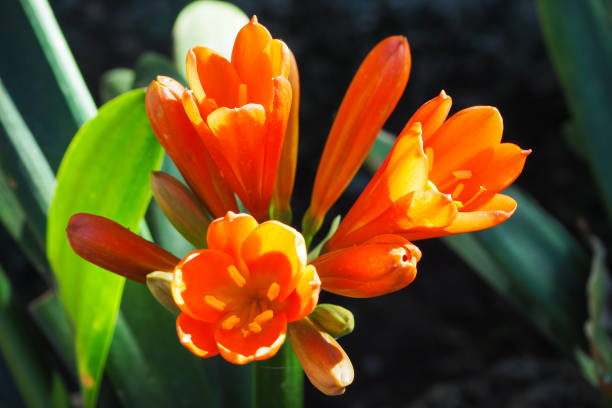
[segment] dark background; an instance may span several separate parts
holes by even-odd
[[[319,156],[340,101],[361,60],[376,43],[390,35],[402,34],[408,38],[412,54],[412,71],[406,91],[386,125],[387,131],[398,132],[416,109],[443,89],[454,98],[453,112],[474,105],[492,105],[500,108],[505,124],[504,140],[534,150],[517,184],[533,195],[548,211],[575,233],[577,220],[585,220],[592,230],[608,241],[610,233],[597,221],[604,216],[594,184],[584,163],[569,150],[562,134],[569,117],[561,91],[543,44],[535,4],[533,0],[447,0],[323,1],[243,0],[234,2],[249,15],[255,14],[276,38],[282,38],[292,49],[298,61],[301,79],[301,125],[299,161],[293,207],[297,222],[307,207]],[[348,306],[355,314],[356,330],[340,341],[355,365],[356,380],[343,397],[326,397],[306,383],[306,406],[375,407],[600,407],[599,395],[583,379],[571,361],[563,357],[537,330],[477,277],[437,239],[418,243],[424,254],[415,283],[400,292],[375,299],[351,300],[324,294],[321,299]],[[156,0],[53,0],[49,1],[92,93],[99,103],[99,79],[106,70],[120,66],[131,67],[144,51],[154,51],[171,56],[171,26],[186,1]],[[370,177],[365,171],[359,173],[337,206],[329,214],[344,213]]]

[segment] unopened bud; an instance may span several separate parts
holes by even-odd
[[[354,329],[354,317],[351,311],[338,305],[330,304],[319,304],[308,317],[317,325],[335,338],[337,339],[351,333]]]
[[[171,285],[173,278],[173,273],[167,272],[156,271],[148,274],[146,277],[146,283],[148,288],[156,300],[172,313],[179,314],[180,310],[173,299],[171,291]]]

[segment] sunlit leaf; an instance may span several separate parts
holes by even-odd
[[[87,407],[94,406],[103,368],[110,345],[116,316],[120,303],[124,279],[101,269],[79,258],[71,249],[66,238],[65,229],[71,214],[85,212],[105,216],[133,230],[137,230],[150,200],[149,178],[151,171],[159,168],[163,152],[150,127],[144,105],[144,90],[136,90],[116,98],[102,107],[96,117],[84,125],[74,138],[59,169],[57,190],[49,213],[47,237],[47,254],[59,283],[59,295],[74,325],[77,365]]]

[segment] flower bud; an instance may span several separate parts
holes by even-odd
[[[354,317],[351,311],[338,305],[330,304],[318,304],[315,309],[308,317],[317,325],[335,338],[337,339],[351,333],[354,329]]]
[[[174,274],[169,272],[156,271],[148,274],[146,277],[146,284],[151,293],[156,299],[161,304],[168,310],[176,315],[180,314],[180,310],[173,299],[171,291],[171,285]]]
[[[151,187],[155,200],[174,227],[191,243],[197,248],[206,248],[205,238],[207,229],[210,222],[209,218],[202,209],[193,193],[186,188],[181,182],[170,175],[162,172],[153,172],[151,176]]]
[[[311,383],[322,392],[327,395],[339,395],[344,393],[347,386],[352,383],[354,376],[353,367],[347,355],[333,337],[313,323],[309,318],[305,317],[288,325],[289,338],[295,353]]]

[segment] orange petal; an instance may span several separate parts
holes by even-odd
[[[422,134],[423,142],[427,143],[430,137],[436,132],[446,119],[450,110],[452,103],[452,99],[442,90],[439,95],[422,105],[411,118],[406,125],[402,133],[418,122],[420,122],[422,127]]]
[[[410,239],[408,234],[414,231],[432,230],[436,231],[441,230],[450,225],[457,216],[457,208],[450,196],[434,191],[417,191],[409,193],[392,204],[377,218],[360,228],[343,236],[334,235],[327,245],[330,250],[343,248],[364,242],[371,237],[383,234],[400,234]]]
[[[264,161],[267,137],[266,114],[262,106],[254,104],[248,104],[236,109],[219,108],[208,116],[207,121],[212,133],[207,141],[207,146],[211,143],[217,147],[210,150],[214,160],[222,167],[225,160],[231,168],[231,174],[224,174],[226,180],[239,197],[247,209],[258,219],[266,218],[268,213],[269,199],[266,203],[262,199],[261,185],[264,174]]]
[[[231,307],[231,302],[235,299],[240,298],[240,288],[231,277],[231,271],[230,267],[234,267],[234,259],[226,253],[209,249],[190,252],[176,267],[171,287],[174,301],[182,311],[197,319],[212,323],[217,322]]]
[[[268,30],[262,25],[258,23],[254,15],[250,22],[243,27],[237,35],[232,52],[232,63],[242,82],[246,84],[249,102],[260,104],[268,111],[272,100],[272,79],[274,75],[269,46],[272,38]]]
[[[332,251],[321,256],[314,260],[313,264],[320,274],[323,288],[330,292],[345,296],[361,298],[379,296],[402,289],[414,280],[417,272],[416,265],[421,257],[421,252],[417,247],[401,236],[395,235],[379,235],[367,241],[360,245]]]
[[[279,285],[278,301],[283,301],[294,289],[303,267],[306,263],[307,255],[305,241],[301,234],[292,228],[276,221],[269,221],[261,224],[245,238],[241,251],[241,256],[248,267],[250,275],[256,286],[264,290],[275,282]]]
[[[228,330],[218,327],[214,333],[215,339],[221,355],[227,360],[235,364],[245,364],[257,360],[263,360],[274,356],[285,341],[287,325],[285,314],[281,312],[276,312],[272,318],[261,325],[262,330],[256,333],[252,332],[244,333],[240,325]]]
[[[391,150],[382,164],[342,222],[335,234],[340,237],[365,225],[381,215],[392,203],[410,192],[424,189],[427,183],[428,160],[423,150],[421,138],[421,128],[419,123],[415,123],[412,127],[404,131],[396,140]]]
[[[406,85],[410,70],[410,54],[407,40],[399,35],[386,39],[378,44],[368,55],[360,67],[351,83],[343,100],[329,135],[317,172],[309,212],[317,220],[322,220],[328,210],[342,193],[363,162],[383,125],[397,103]]]
[[[347,386],[352,383],[354,376],[354,371],[350,360],[340,345],[327,333],[316,326],[308,317],[289,324],[289,337],[295,353],[311,383],[322,392],[327,395],[339,395],[344,393]]]
[[[207,241],[209,249],[213,249],[230,254],[241,271],[246,272],[246,268],[242,264],[242,259],[240,255],[241,248],[246,237],[258,227],[257,221],[251,216],[247,214],[236,214],[232,212],[228,212],[224,217],[213,221],[208,228],[207,237]]]
[[[238,211],[234,196],[223,180],[204,144],[195,130],[183,107],[181,96],[185,89],[176,81],[167,77],[158,77],[158,81],[154,81],[148,86],[145,102],[147,114],[151,123],[153,130],[159,141],[178,168],[189,186],[199,199],[214,216],[220,216],[229,210]]]
[[[80,213],[72,216],[66,229],[69,243],[72,248],[79,256],[92,263],[113,272],[141,283],[145,283],[147,274],[154,271],[172,271],[179,260],[175,256],[154,244],[133,233],[112,220],[96,215]]]
[[[470,170],[475,174],[487,164],[491,158],[494,150],[501,140],[503,128],[502,118],[497,109],[493,107],[483,106],[470,107],[455,114],[442,125],[435,134],[431,136],[425,146],[425,150],[432,148],[435,158],[429,177],[436,185],[443,186],[448,179],[452,177],[452,172],[456,170]]]
[[[188,53],[186,64],[188,81],[199,103],[203,103],[205,97],[214,99],[217,105],[230,108],[238,107],[238,96],[240,80],[231,63],[221,55],[215,51],[205,47],[198,46],[191,49]]]
[[[185,313],[181,313],[178,317],[176,323],[177,332],[180,342],[193,353],[200,357],[212,357],[220,353],[219,352],[213,335],[214,325],[195,319]]]
[[[295,289],[287,299],[284,311],[286,313],[288,322],[292,322],[300,319],[310,314],[317,305],[320,291],[321,283],[315,267],[311,265],[307,265],[304,269],[298,281]]]
[[[411,240],[415,240],[438,237],[466,232],[476,231],[493,227],[505,221],[510,218],[516,209],[517,205],[515,201],[512,197],[501,194],[496,194],[477,211],[463,212],[459,212],[455,220],[446,228],[440,230],[408,232],[402,235]]]
[[[294,186],[295,176],[297,161],[299,134],[299,99],[300,93],[299,74],[296,60],[294,55],[290,52],[290,69],[288,78],[292,89],[291,106],[281,153],[273,195],[274,205],[277,211],[286,213],[290,212],[290,201]]]

